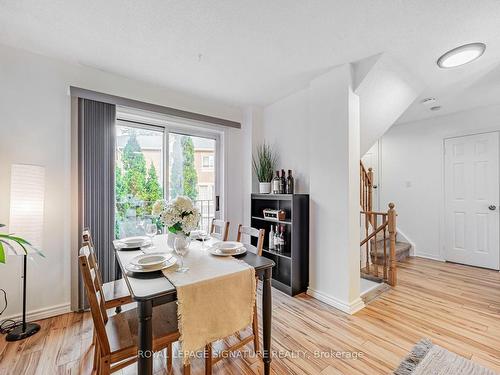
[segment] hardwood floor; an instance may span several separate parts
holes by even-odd
[[[273,349],[276,353],[272,364],[273,374],[319,374],[323,375],[352,374],[389,374],[419,339],[427,337],[437,344],[500,373],[500,276],[499,272],[416,258],[411,259],[399,265],[399,285],[383,294],[354,316],[348,316],[304,294],[294,299],[274,290],[273,329]],[[3,338],[0,342],[0,374],[90,374],[92,351],[90,346],[92,335],[92,323],[89,314],[67,314],[41,321],[42,331],[24,342],[6,343]],[[214,374],[243,374],[262,373],[261,361],[249,355],[252,351],[250,345],[242,357],[220,361],[214,368]],[[192,374],[203,374],[203,359],[195,359]],[[155,364],[156,374],[164,374],[164,359],[157,357]],[[129,367],[117,373],[123,375],[135,374],[135,367]],[[180,374],[180,364],[177,359],[174,363],[175,374]],[[359,357],[355,360],[352,353],[359,353]],[[333,358],[337,351],[340,358]]]

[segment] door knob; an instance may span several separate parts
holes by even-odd
[[[496,210],[496,206],[495,205],[491,205],[487,208],[490,208],[488,209],[492,211]]]

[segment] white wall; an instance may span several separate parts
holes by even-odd
[[[362,60],[353,65],[356,81],[355,93],[360,96],[361,110],[361,155],[367,152],[372,145],[387,131],[407,108],[411,105],[423,88],[422,81],[417,79],[396,61],[385,54],[382,54]]]
[[[264,108],[263,115],[263,125],[261,131],[260,138],[271,144],[278,153],[280,158],[279,169],[292,169],[294,175],[295,193],[309,193],[309,158],[308,107],[308,87],[280,100],[271,105]]]
[[[398,227],[415,245],[416,255],[439,259],[443,259],[442,223],[443,211],[442,202],[443,181],[442,177],[443,169],[443,140],[450,137],[492,131],[500,130],[500,105],[496,105],[415,122],[406,123],[392,127],[383,137],[381,141],[381,157],[382,171],[380,184],[381,208],[391,201],[395,203],[398,214]]]
[[[4,46],[0,47],[0,223],[8,223],[9,209],[10,167],[13,163],[39,164],[46,167],[46,188],[44,249],[47,259],[36,258],[29,263],[28,286],[28,311],[34,311],[59,307],[59,311],[67,310],[70,299],[70,251],[75,250],[70,248],[71,186],[71,140],[70,125],[71,119],[69,86],[72,85],[116,95],[238,121],[242,120],[241,109],[204,99],[184,95],[89,68],[71,64]],[[0,287],[7,290],[10,305],[4,316],[17,315],[21,307],[21,260],[9,255],[6,265],[0,265]],[[244,183],[241,175],[243,159],[239,156],[241,152],[242,131],[231,129],[225,133],[228,180]],[[227,189],[227,216],[235,223],[243,220],[241,190]]]
[[[359,98],[351,89],[351,65],[342,65],[315,79],[311,83],[309,93],[309,118],[307,129],[311,153],[309,159],[310,187],[310,223],[311,227],[310,278],[308,293],[346,312],[354,313],[363,305],[360,299],[359,204],[359,168],[360,128],[359,119],[360,115]]]
[[[352,90],[350,64],[335,68],[311,81],[307,87],[264,108],[262,126],[257,141],[264,140],[273,145],[280,155],[280,168],[293,169],[296,181],[296,191],[300,193],[310,193],[310,276],[308,293],[317,298],[347,312],[354,312],[360,307],[359,292],[359,116],[359,100]]]

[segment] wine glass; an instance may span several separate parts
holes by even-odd
[[[207,231],[203,230],[200,230],[198,234],[198,236],[202,241],[202,249],[204,249],[206,248],[205,241],[206,240],[210,238],[210,237]]]
[[[190,237],[181,238],[183,237],[176,237],[174,241],[174,251],[179,255],[180,259],[180,264],[176,271],[176,272],[183,273],[187,272],[190,268],[184,266],[184,257],[188,250],[191,241]]]
[[[144,229],[145,229],[145,233],[150,239],[151,244],[149,248],[150,249],[154,249],[155,247],[153,243],[153,237],[157,235],[158,231],[157,225],[154,223],[146,223]]]

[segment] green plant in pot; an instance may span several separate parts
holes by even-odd
[[[253,157],[253,168],[259,182],[259,192],[265,194],[269,194],[271,191],[271,182],[273,178],[274,171],[277,164],[278,157],[276,153],[269,144],[264,143],[256,147],[256,151]]]
[[[12,252],[18,254],[14,247],[16,245],[20,247],[24,253],[24,254],[28,254],[28,250],[32,250],[37,253],[43,257],[43,253],[39,250],[33,247],[29,242],[22,238],[11,234],[4,233],[0,233],[0,263],[5,263],[6,259],[6,249],[10,249]],[[5,226],[4,224],[0,224],[0,228]]]

